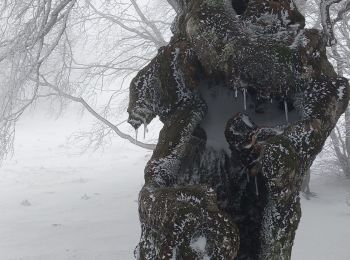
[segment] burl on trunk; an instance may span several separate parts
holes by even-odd
[[[346,78],[338,77],[326,56],[327,39],[322,32],[312,29],[304,29],[305,20],[291,0],[169,0],[178,13],[172,28],[174,35],[169,44],[159,50],[158,54],[133,80],[130,87],[129,122],[135,129],[147,124],[157,115],[164,124],[157,146],[145,169],[145,184],[139,195],[139,212],[142,230],[141,238],[135,252],[138,259],[156,260],[161,259],[263,259],[270,260],[290,259],[294,236],[301,216],[299,194],[304,173],[308,170],[340,116],[344,111],[349,101],[349,86]]]

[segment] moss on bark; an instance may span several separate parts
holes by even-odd
[[[249,1],[243,14],[239,16],[234,15],[234,6],[227,5],[231,1],[217,0],[178,0],[180,7],[174,28],[174,35],[168,46],[161,48],[158,54],[133,80],[130,87],[129,121],[136,129],[142,124],[148,124],[157,114],[164,123],[157,146],[145,169],[145,185],[140,193],[139,210],[142,232],[141,239],[136,251],[139,259],[290,259],[294,236],[301,216],[299,194],[303,176],[320,150],[339,117],[344,112],[349,100],[349,85],[347,80],[337,75],[327,59],[325,43],[322,33],[316,30],[303,29],[305,20],[290,0],[275,1],[263,0]],[[200,93],[203,83],[213,85],[214,93],[217,86],[224,86],[235,92],[242,89],[245,107],[248,97],[255,107],[254,118],[248,118],[244,110],[231,110],[232,118],[227,121],[225,136],[232,152],[216,151],[207,146],[206,133],[201,124],[209,108]],[[276,110],[286,114],[287,123],[271,125]],[[259,125],[252,122],[265,112],[267,121]],[[294,121],[288,122],[288,111],[296,111]],[[271,98],[273,110],[265,110],[264,106]]]

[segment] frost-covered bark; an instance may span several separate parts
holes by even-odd
[[[139,197],[139,211],[142,230],[141,240],[135,252],[140,259],[290,259],[294,236],[301,216],[299,194],[303,177],[346,107],[349,99],[349,86],[347,80],[337,75],[326,57],[326,45],[328,40],[320,31],[304,29],[304,18],[290,0],[271,1],[265,0],[246,1],[234,0],[172,0],[172,5],[176,7],[178,15],[173,25],[174,36],[169,44],[159,50],[158,55],[133,80],[130,87],[129,122],[136,129],[142,124],[147,125],[157,114],[164,124],[157,146],[145,169],[145,184]],[[222,95],[223,88],[228,94]]]

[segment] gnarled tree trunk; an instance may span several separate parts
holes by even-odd
[[[142,232],[141,239],[136,251],[138,259],[290,259],[294,236],[301,216],[299,194],[303,177],[346,107],[349,99],[349,86],[347,80],[337,75],[326,57],[326,45],[328,40],[320,31],[304,28],[304,18],[290,0],[171,0],[178,14],[173,26],[174,35],[169,44],[159,50],[158,54],[133,80],[130,87],[129,122],[136,130],[141,124],[147,125],[157,114],[164,124],[157,146],[145,169],[145,184],[140,193],[139,210]]]

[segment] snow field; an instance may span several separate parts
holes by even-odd
[[[138,241],[140,232],[137,209],[137,197],[143,183],[143,169],[151,153],[114,137],[113,143],[102,152],[79,154],[80,149],[73,144],[67,144],[66,137],[80,128],[87,128],[90,122],[69,116],[55,121],[43,115],[31,114],[19,122],[15,147],[15,155],[5,161],[0,170],[0,260],[124,260],[133,259],[133,251]],[[346,197],[350,190],[350,181],[341,177],[313,175],[311,185],[311,190],[319,196],[308,201],[302,198],[303,217],[298,230],[292,260],[350,260],[350,208],[346,203]]]

